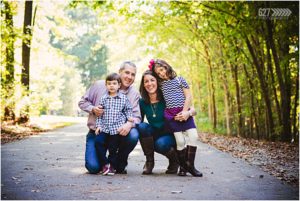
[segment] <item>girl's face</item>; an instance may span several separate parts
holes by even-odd
[[[151,75],[146,75],[145,74],[143,83],[144,87],[149,94],[152,94],[157,92],[157,81],[155,77]]]
[[[155,70],[155,72],[161,79],[165,80],[169,80],[168,76],[167,75],[167,71],[165,67],[163,66],[156,66],[154,70]]]

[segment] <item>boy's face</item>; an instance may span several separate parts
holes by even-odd
[[[117,80],[114,80],[110,81],[106,81],[106,86],[109,93],[110,94],[114,93],[113,94],[117,93],[117,92],[121,85]]]

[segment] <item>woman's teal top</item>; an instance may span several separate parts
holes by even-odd
[[[145,115],[147,119],[149,124],[157,129],[161,130],[162,129],[164,128],[164,111],[166,106],[164,101],[162,101],[152,104],[146,104],[144,100],[142,99],[139,100],[139,101],[142,118],[143,121],[144,119]]]

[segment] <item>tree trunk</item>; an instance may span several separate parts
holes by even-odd
[[[277,112],[278,118],[278,122],[279,120],[280,125],[282,125],[281,112],[280,106],[277,95],[277,91],[275,85],[274,73],[273,73],[271,57],[270,50],[270,46],[268,40],[266,41],[267,53],[267,61],[268,71],[270,72],[271,78],[272,83],[271,84],[273,90],[274,98],[276,105]]]
[[[241,106],[240,89],[238,79],[238,68],[237,64],[233,64],[231,67],[232,75],[233,75],[233,79],[235,86],[236,97],[237,107],[238,118],[237,135],[241,137],[243,137],[244,136],[242,132],[243,128],[242,121],[242,113]]]
[[[14,96],[15,89],[14,88],[14,80],[15,82],[14,73],[14,61],[15,63],[14,54],[14,47],[15,37],[13,21],[12,9],[10,3],[11,2],[4,1],[4,10],[1,10],[1,16],[4,11],[5,17],[5,21],[4,21],[7,31],[10,34],[6,37],[10,40],[6,40],[5,57],[6,58],[5,65],[5,71],[2,72],[2,77],[1,84],[2,88],[5,92],[2,95],[5,100],[9,98],[13,98]],[[10,103],[5,105],[4,112],[4,119],[5,121],[10,120],[15,120],[15,115],[14,108],[15,110],[15,105],[14,101],[6,101]]]
[[[32,33],[32,6],[33,2],[31,1],[25,1],[24,21],[23,26],[23,33],[25,37],[23,40],[22,47],[22,65],[23,65],[21,77],[21,82],[25,88],[25,89],[27,93],[29,92],[30,84],[30,49]],[[25,105],[24,111],[21,112],[19,120],[18,119],[19,123],[24,123],[28,121],[29,119],[29,106]]]
[[[226,75],[227,70],[226,65],[224,61],[225,58],[224,57],[223,51],[224,47],[222,46],[222,42],[219,38],[219,45],[220,55],[221,65],[223,68],[221,75],[222,85],[223,83],[224,95],[225,115],[226,127],[226,133],[228,136],[231,135],[231,121],[230,104],[230,94],[228,84],[227,73]]]
[[[211,61],[209,56],[208,47],[203,41],[205,53],[208,66],[209,67],[208,72],[208,82],[210,94],[209,93],[210,97],[211,107],[211,112],[213,124],[213,128],[216,129],[217,125],[217,114],[216,110],[215,95],[214,83],[212,72],[212,66]]]
[[[251,135],[254,139],[253,131],[253,127],[255,127],[255,131],[257,139],[259,139],[259,127],[256,113],[254,99],[254,85],[251,80],[250,76],[246,68],[246,66],[247,65],[243,64],[243,68],[248,82],[249,84],[250,97],[251,111]],[[254,119],[254,123],[253,121],[252,119]]]
[[[289,90],[284,82],[284,80],[280,66],[278,55],[274,42],[273,35],[273,26],[271,21],[270,20],[266,20],[267,25],[268,41],[270,45],[272,52],[274,62],[276,71],[277,77],[279,84],[281,99],[281,116],[283,129],[281,135],[281,140],[284,141],[290,141],[291,139],[291,128],[290,107],[290,98],[288,95]]]
[[[27,90],[29,90],[30,76],[30,49],[32,32],[31,29],[32,29],[31,24],[32,26],[32,6],[33,2],[31,1],[25,1],[24,24],[23,22],[23,34],[26,36],[24,40],[23,38],[22,51],[22,66],[23,64],[22,72],[21,83],[25,86]]]
[[[297,119],[297,109],[298,105],[299,91],[299,77],[297,77],[296,86],[295,97],[294,101],[293,116],[293,140],[296,142],[298,142],[299,134],[297,135],[299,127],[299,125]],[[297,75],[299,75],[299,67],[297,70]]]
[[[223,63],[224,73],[222,75],[223,83],[224,93],[224,97],[225,111],[226,125],[227,135],[231,135],[231,121],[230,106],[229,102],[230,95],[229,91],[228,82],[226,74],[226,67],[224,63],[222,62]]]
[[[247,36],[244,36],[246,40],[246,43],[253,60],[254,65],[258,74],[258,76],[263,97],[266,105],[268,122],[269,122],[268,124],[270,128],[270,135],[272,136],[274,132],[274,124],[272,114],[271,103],[267,88],[267,86],[264,79],[263,70],[262,72],[263,66],[260,65],[257,59],[257,55],[256,55],[252,46]]]

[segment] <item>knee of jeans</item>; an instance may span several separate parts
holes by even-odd
[[[85,166],[89,173],[92,174],[98,174],[96,173],[100,172],[101,167],[100,166],[100,165],[96,163],[86,162]]]
[[[151,136],[151,131],[150,126],[146,123],[142,123],[138,124],[137,128],[140,135],[140,137],[147,137]]]
[[[136,128],[132,128],[128,135],[128,139],[127,137],[128,141],[129,141],[133,143],[137,143],[139,138],[139,133],[137,129]]]
[[[157,139],[154,144],[154,148],[156,152],[163,154],[164,154],[169,151],[172,146],[173,145],[169,144],[171,143],[163,139]]]

